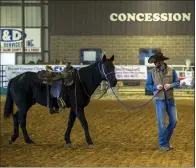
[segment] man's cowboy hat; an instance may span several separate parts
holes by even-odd
[[[163,53],[159,52],[158,52],[153,55],[148,59],[148,63],[154,63],[156,61],[167,60],[170,58],[163,56]]]

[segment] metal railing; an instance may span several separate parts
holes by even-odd
[[[6,90],[8,81],[6,81],[6,74],[5,73],[6,65],[0,65],[0,95],[5,95],[6,94]]]
[[[170,65],[170,66],[174,67],[177,72],[178,72],[179,78],[181,81],[181,86],[177,89],[175,89],[175,94],[180,97],[184,96],[185,97],[194,97],[194,90],[195,86],[194,81],[194,72],[193,70],[194,66],[190,67],[189,66],[189,71],[187,71],[187,67],[184,65]],[[116,94],[119,95],[148,95],[152,94],[145,90],[145,84],[146,80],[145,79],[143,80],[119,80],[117,85],[115,88]],[[6,78],[6,69],[7,65],[0,65],[0,93],[1,95],[5,95],[8,82]],[[108,85],[104,83],[106,82],[102,82],[95,92],[94,96],[101,94],[103,91],[107,86]],[[187,72],[192,73],[192,77],[186,78]],[[147,69],[152,68],[148,66]],[[107,92],[110,93],[110,91]]]

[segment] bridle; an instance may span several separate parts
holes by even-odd
[[[100,63],[99,61],[98,66],[102,79],[105,80],[109,83],[108,77],[107,76],[113,73],[116,73],[113,71],[106,73],[105,74],[104,65],[105,64],[101,64],[102,65],[100,69],[100,64],[101,62]]]

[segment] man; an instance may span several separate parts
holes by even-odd
[[[156,94],[155,99],[156,115],[158,123],[159,145],[159,149],[166,151],[168,151],[173,148],[170,146],[169,142],[172,135],[177,122],[177,113],[176,106],[174,98],[174,92],[173,88],[175,88],[179,87],[179,82],[177,74],[175,70],[167,65],[164,61],[170,59],[166,57],[160,52],[157,52],[157,53],[153,55],[148,59],[148,63],[154,63],[155,66],[148,75],[146,86],[147,89],[155,94]],[[167,127],[166,127],[165,123],[166,117],[166,112],[168,115],[169,119],[169,123]]]

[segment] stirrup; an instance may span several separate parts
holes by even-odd
[[[60,109],[64,108],[63,109],[67,106],[66,105],[63,99],[62,98],[58,98],[57,102],[59,109]]]

